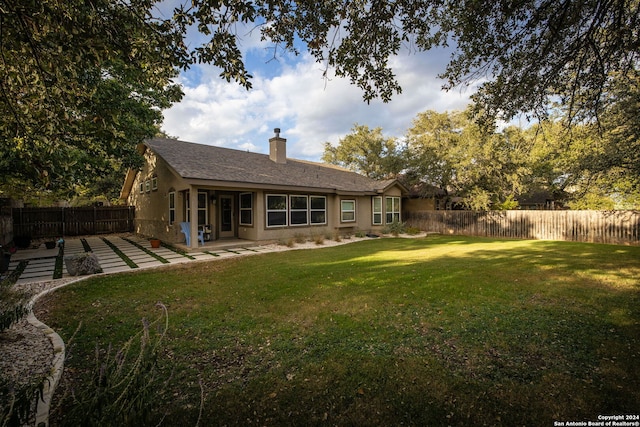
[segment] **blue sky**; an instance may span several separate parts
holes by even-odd
[[[320,161],[325,141],[336,145],[341,138],[350,133],[355,123],[373,128],[381,127],[385,136],[402,137],[418,113],[426,110],[447,111],[464,109],[469,103],[472,88],[458,89],[448,92],[441,90],[443,81],[437,78],[437,74],[443,72],[451,54],[443,49],[418,54],[404,51],[390,61],[404,92],[387,104],[377,99],[368,104],[362,100],[362,92],[347,80],[332,76],[327,80],[323,79],[323,66],[305,53],[296,56],[280,50],[273,61],[273,44],[260,41],[258,31],[243,36],[241,42],[246,68],[253,77],[253,88],[248,91],[233,82],[229,83],[219,77],[219,69],[212,66],[200,64],[181,74],[178,79],[185,93],[183,100],[164,112],[163,128],[168,134],[187,141],[268,154],[268,139],[273,137],[273,128],[281,128],[281,136],[287,139],[287,157],[316,161]]]

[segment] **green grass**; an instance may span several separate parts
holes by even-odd
[[[156,318],[154,304],[161,300],[169,309],[169,330],[160,364],[168,385],[157,388],[158,418],[165,416],[164,425],[196,425],[203,396],[202,425],[553,425],[553,421],[596,420],[599,414],[637,413],[640,406],[640,248],[541,241],[494,240],[454,237],[432,237],[419,239],[378,239],[329,248],[273,253],[94,278],[57,291],[46,301],[48,312],[40,317],[67,341],[81,322],[58,396],[81,384],[84,371],[91,366],[96,347],[119,346],[139,329],[141,318]]]

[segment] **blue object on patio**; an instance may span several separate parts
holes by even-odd
[[[190,222],[182,222],[180,223],[182,232],[185,236],[186,240],[186,244],[187,246],[191,246],[190,242],[191,232],[190,226]],[[202,243],[204,246],[204,231],[200,230],[198,232],[198,241]]]

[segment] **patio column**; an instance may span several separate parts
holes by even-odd
[[[199,243],[198,238],[198,197],[197,188],[191,185],[190,190],[190,195],[189,199],[190,203],[190,214],[191,218],[189,218],[190,226],[190,233],[191,237],[190,242],[191,243],[190,248],[198,248]]]

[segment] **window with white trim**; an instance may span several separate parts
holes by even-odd
[[[268,227],[286,226],[287,224],[288,199],[286,195],[268,194],[266,197],[266,223]]]
[[[158,189],[158,180],[157,176],[153,176],[151,179],[151,189],[155,191],[156,190]]]
[[[170,192],[168,193],[169,203],[169,223],[170,225],[174,223],[176,218],[175,196],[175,192]]]
[[[382,200],[383,200],[381,196],[377,196],[372,198],[372,214],[373,212],[372,223],[374,225],[381,225],[383,222],[383,205]]]
[[[145,190],[144,183],[145,182],[140,182],[140,193],[143,194]]]
[[[305,195],[291,195],[289,200],[290,204],[289,217],[290,225],[308,225],[308,197]]]
[[[355,222],[355,212],[356,204],[355,200],[341,200],[341,222]]]
[[[309,196],[310,204],[310,220],[311,224],[326,224],[326,196]]]
[[[150,192],[151,188],[151,183],[149,179],[145,180],[145,190],[146,192]]]
[[[197,213],[198,219],[198,225],[206,225],[208,222],[208,200],[207,193],[205,192],[198,191],[197,195],[198,197],[198,209]]]
[[[389,224],[396,222],[400,222],[400,197],[386,197],[386,223]]]
[[[240,225],[253,225],[253,193],[240,193]]]

